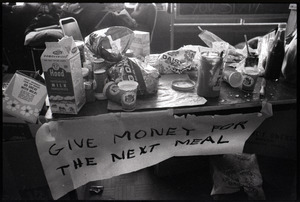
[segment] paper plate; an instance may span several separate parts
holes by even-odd
[[[172,87],[174,90],[185,91],[189,91],[193,90],[195,86],[195,82],[191,80],[185,79],[184,80],[180,79],[181,80],[174,80],[172,83]]]

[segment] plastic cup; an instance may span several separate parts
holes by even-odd
[[[257,68],[259,59],[257,54],[253,53],[250,55],[249,54],[245,60],[245,67],[250,67]]]
[[[248,92],[253,92],[255,87],[256,82],[259,75],[259,70],[257,68],[249,67],[244,67],[243,73],[243,77],[242,90]]]
[[[136,102],[137,92],[138,82],[134,81],[122,81],[118,83],[118,86],[121,93],[121,101],[122,109],[125,111],[134,111],[136,107]]]
[[[218,52],[213,51],[209,51],[207,52],[203,52],[201,53],[200,66],[198,69],[197,88],[197,93],[199,96],[206,97],[218,97],[220,93],[220,86],[222,75],[222,71],[223,59]]]
[[[241,86],[243,81],[243,77],[242,73],[239,72],[235,70],[232,70],[224,69],[223,74],[223,81],[225,81],[230,84],[233,88],[237,88]]]

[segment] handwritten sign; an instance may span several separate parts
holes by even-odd
[[[169,110],[152,112],[113,113],[71,120],[64,120],[46,123],[38,130],[36,137],[36,144],[46,177],[54,199],[58,199],[67,193],[91,181],[106,179],[115,176],[139,170],[156,164],[174,156],[207,155],[234,153],[242,153],[245,142],[255,129],[265,120],[266,116],[260,113],[242,114],[237,114],[222,116],[193,116],[191,115],[178,117],[171,115]]]

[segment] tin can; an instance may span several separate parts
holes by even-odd
[[[199,96],[206,97],[218,97],[220,93],[220,87],[221,83],[222,75],[223,57],[217,52],[212,51],[208,51],[206,52],[202,52],[201,55],[200,62],[200,66],[198,70],[197,89],[197,93]]]
[[[103,93],[103,89],[107,78],[106,71],[105,69],[98,69],[94,71],[94,78],[96,85],[94,92],[95,92],[95,96],[98,100],[102,100],[106,99],[106,97]]]
[[[104,64],[105,60],[102,58],[93,58],[92,63],[92,67],[94,72],[95,71],[99,69],[104,69],[103,66],[104,68]]]

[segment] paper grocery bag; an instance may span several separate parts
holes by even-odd
[[[28,71],[18,71],[18,69],[10,81],[6,89],[3,94],[3,102],[2,104],[3,112],[24,120],[31,123],[36,123],[40,112],[44,104],[47,93],[46,87],[44,83],[44,79],[36,72]]]
[[[135,29],[134,33],[134,37],[130,47],[130,50],[132,50],[135,57],[139,57],[140,56],[144,57],[150,54],[150,36],[149,32],[140,31],[136,31]]]

